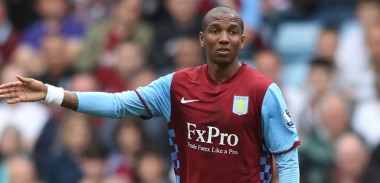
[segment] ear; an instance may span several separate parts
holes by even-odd
[[[199,33],[199,39],[201,47],[204,47],[205,45],[204,38],[204,34],[201,30]]]
[[[247,37],[243,34],[241,38],[240,49],[241,51],[244,47],[245,41],[245,37]]]

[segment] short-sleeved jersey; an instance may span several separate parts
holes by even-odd
[[[294,123],[291,118],[280,90],[274,83],[244,63],[237,72],[225,82],[219,84],[214,82],[207,73],[207,65],[200,66],[194,69],[186,69],[161,78],[146,87],[141,87],[135,91],[151,116],[164,116],[168,121],[171,151],[171,155],[174,164],[177,182],[186,183],[213,182],[223,183],[238,182],[270,182],[272,178],[272,155],[287,152],[300,144]]]

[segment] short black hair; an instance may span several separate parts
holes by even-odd
[[[335,71],[335,67],[336,67],[334,62],[333,61],[333,60],[326,59],[324,58],[319,57],[312,59],[310,63],[310,67],[311,69],[319,67],[319,68],[323,68],[331,74],[332,73]]]
[[[208,23],[211,16],[215,15],[217,13],[233,14],[237,16],[238,20],[239,20],[238,23],[240,25],[242,33],[243,33],[244,29],[244,24],[242,19],[239,13],[234,9],[230,7],[226,6],[219,6],[214,8],[210,10],[209,10],[203,18],[202,23],[202,31],[205,31]]]
[[[338,34],[339,32],[337,27],[333,25],[326,25],[322,28],[321,32],[324,33],[328,32],[331,33]]]

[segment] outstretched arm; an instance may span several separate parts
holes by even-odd
[[[13,104],[21,102],[28,102],[43,101],[48,104],[59,105],[66,108],[83,113],[105,117],[116,118],[120,118],[130,116],[141,116],[149,118],[155,116],[164,116],[168,121],[170,114],[170,87],[173,74],[169,74],[158,79],[147,86],[138,88],[136,91],[126,91],[118,93],[92,92],[78,92],[66,91],[61,88],[43,84],[42,82],[31,78],[24,78],[20,76],[16,76],[19,81],[0,85],[0,99],[5,99],[9,104]]]
[[[32,102],[44,100],[46,99],[48,89],[46,85],[40,81],[30,78],[26,78],[19,76],[17,76],[18,81],[16,82],[7,83],[0,85],[0,99],[5,99],[8,104],[13,104],[21,102]],[[64,91],[64,97],[61,106],[74,110],[78,110],[78,99],[75,93],[70,91]]]
[[[74,92],[65,90],[64,93],[64,98],[62,103],[61,106],[72,110],[77,111],[78,109],[78,102],[79,104],[77,96]]]

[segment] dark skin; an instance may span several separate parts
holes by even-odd
[[[47,88],[45,84],[40,81],[30,78],[25,78],[17,75],[18,82],[13,82],[7,83],[0,85],[0,99],[6,99],[7,104],[15,104],[21,102],[31,102],[40,101],[45,99],[47,94]],[[74,92],[65,90],[64,93],[64,99],[61,106],[66,108],[71,109],[76,111],[78,107],[78,98]]]
[[[238,54],[240,50],[244,47],[244,41],[245,37],[243,34],[243,29],[242,25],[241,18],[238,14],[233,11],[229,12],[221,12],[217,11],[209,13],[205,16],[204,23],[204,28],[203,32],[200,32],[199,35],[200,42],[202,47],[205,47],[208,67],[208,72],[211,78],[217,83],[221,83],[225,81],[229,78],[239,69],[240,65],[238,58]]]
[[[228,79],[236,73],[240,66],[237,55],[244,46],[244,42],[245,36],[242,34],[244,29],[242,20],[239,14],[235,10],[225,7],[217,7],[206,14],[203,23],[203,31],[199,32],[200,45],[205,48],[208,67],[208,72],[211,78],[217,83],[222,83]],[[31,102],[43,100],[46,98],[47,92],[47,87],[40,81],[34,79],[17,76],[18,81],[0,85],[0,99],[5,99],[8,104],[13,104],[21,102]],[[61,106],[76,111],[78,108],[78,99],[75,92],[64,90],[64,99]]]

